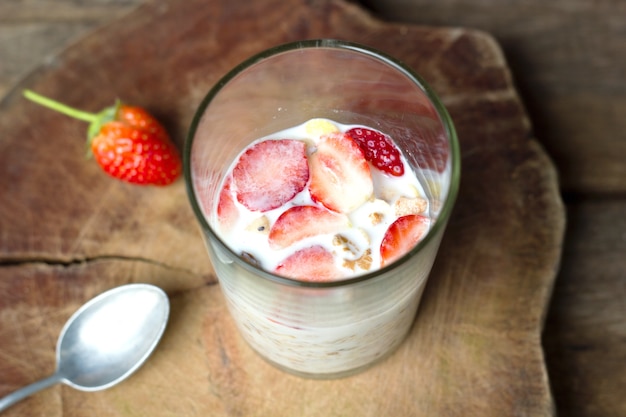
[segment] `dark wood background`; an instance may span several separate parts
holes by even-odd
[[[422,24],[479,28],[492,33],[502,46],[533,123],[536,136],[556,163],[567,208],[568,222],[561,267],[557,279],[544,333],[546,360],[559,416],[625,416],[626,412],[626,232],[626,19],[626,3],[622,0],[570,0],[510,2],[455,0],[364,0],[362,5],[383,20]],[[5,95],[22,77],[86,33],[133,10],[142,0],[1,0],[0,5],[0,96]]]

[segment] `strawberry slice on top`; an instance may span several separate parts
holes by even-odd
[[[295,252],[280,263],[275,270],[276,274],[290,278],[297,279],[304,281],[315,281],[319,282],[326,281],[331,281],[342,277],[342,272],[335,264],[333,254],[321,246],[316,245]]]
[[[311,179],[309,189],[312,199],[331,210],[342,213],[348,213],[357,208],[370,198],[373,194],[373,183],[369,166],[358,144],[348,135],[341,133],[331,133],[322,136],[317,145],[317,150],[309,156],[309,162]]]
[[[220,191],[217,209],[217,215],[220,226],[224,231],[230,230],[236,223],[239,217],[239,212],[232,197],[231,188],[231,178],[228,177],[223,186],[222,190]]]
[[[281,214],[270,229],[269,238],[269,246],[274,249],[279,249],[287,247],[296,242],[309,237],[327,233],[334,233],[349,226],[349,220],[347,216],[314,206],[295,206],[290,208]]]
[[[419,242],[429,229],[430,221],[428,217],[420,215],[408,215],[397,218],[388,228],[383,238],[380,248],[381,262],[381,266],[384,266],[399,258],[413,248]]]
[[[380,132],[368,128],[356,127],[345,132],[356,141],[362,150],[366,159],[374,165],[378,169],[388,174],[395,176],[402,176],[404,173],[404,165],[401,159],[401,155],[399,150],[393,142],[390,137]]]
[[[250,210],[263,212],[277,208],[289,201],[305,187],[309,178],[309,169],[306,154],[306,145],[303,141],[288,139],[268,140],[255,143],[244,152],[240,157],[232,172],[233,184],[237,200]]]

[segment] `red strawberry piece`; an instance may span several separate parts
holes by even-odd
[[[94,137],[91,142],[91,150],[96,160],[102,169],[111,176],[131,183],[147,185],[167,185],[174,181],[181,173],[181,164],[177,150],[171,142],[165,142],[161,132],[153,133],[144,131],[120,122],[113,121],[101,126],[99,134]]]
[[[340,278],[342,274],[338,267],[335,265],[334,258],[331,252],[320,246],[314,246],[297,251],[289,256],[278,265],[275,271],[278,275],[305,281],[331,281]]]
[[[381,260],[382,266],[392,262],[406,253],[414,247],[428,231],[430,221],[429,218],[421,215],[408,215],[397,218],[388,228],[383,238],[380,248]]]
[[[348,130],[347,134],[355,140],[363,151],[365,158],[380,170],[394,176],[402,176],[404,173],[404,165],[401,159],[401,155],[399,150],[393,142],[390,137],[380,132],[365,128],[358,127]]]
[[[312,206],[294,206],[282,213],[275,222],[270,230],[269,237],[269,245],[274,249],[281,249],[305,238],[322,234],[335,232],[349,226],[349,220],[345,215],[336,213],[323,208]]]
[[[232,195],[230,184],[231,183],[230,178],[227,178],[219,195],[219,199],[217,207],[217,214],[219,223],[222,230],[227,231],[233,227],[239,217],[239,213]]]
[[[304,189],[309,178],[309,169],[306,156],[306,144],[300,140],[284,139],[280,140],[267,140],[255,143],[242,154],[233,170],[233,184],[237,200],[250,210],[263,212],[277,208],[289,201],[297,194]]]
[[[135,184],[148,185],[167,185],[175,181],[181,174],[182,168],[179,152],[170,139],[164,127],[144,109],[119,103],[104,109],[98,113],[90,113],[75,109],[27,90],[23,96],[37,103],[64,114],[90,123],[88,131],[88,145],[96,161],[105,172],[118,179]]]
[[[156,136],[167,137],[168,134],[164,127],[150,114],[143,108],[135,106],[129,106],[123,104],[119,106],[116,117],[118,121],[145,132],[156,135]]]
[[[373,193],[373,184],[369,166],[358,144],[347,135],[340,133],[331,133],[321,137],[315,152],[310,155],[309,162],[311,173],[311,179],[309,189],[313,200],[336,212],[347,213],[357,208],[370,198]]]

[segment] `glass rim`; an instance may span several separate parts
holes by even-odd
[[[188,197],[195,215],[203,231],[208,231],[211,238],[218,242],[221,249],[229,253],[237,264],[262,278],[291,287],[318,288],[331,288],[344,287],[374,279],[407,262],[429,244],[442,228],[445,228],[454,206],[458,192],[460,180],[460,147],[455,127],[449,114],[437,95],[420,75],[403,62],[379,50],[355,42],[333,39],[309,39],[277,45],[251,56],[237,65],[216,82],[200,103],[191,122],[183,148],[183,171]],[[268,58],[283,53],[297,51],[304,49],[341,49],[372,57],[394,68],[419,87],[425,94],[433,106],[443,126],[449,143],[451,164],[449,189],[438,216],[424,238],[409,251],[391,263],[376,270],[348,278],[323,282],[299,280],[275,274],[246,261],[229,247],[213,229],[207,220],[199,204],[193,184],[191,168],[191,153],[197,128],[208,106],[228,82],[247,69]]]

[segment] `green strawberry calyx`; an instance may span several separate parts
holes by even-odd
[[[23,91],[24,97],[36,103],[55,111],[73,118],[84,121],[89,123],[87,134],[87,147],[90,151],[92,139],[99,134],[102,126],[109,122],[116,120],[117,114],[121,105],[120,101],[116,100],[115,104],[105,108],[101,111],[97,113],[92,113],[84,111],[71,107],[59,102],[46,97],[27,89]]]

